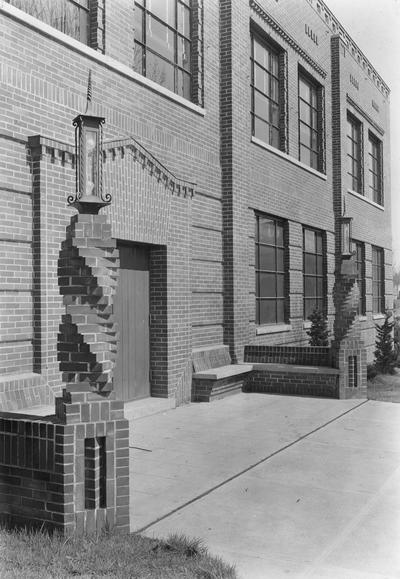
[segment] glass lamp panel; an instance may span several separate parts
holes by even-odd
[[[84,190],[86,195],[95,195],[97,186],[97,174],[98,152],[98,131],[96,130],[84,128],[84,137],[85,145],[84,143],[85,159],[85,185]]]

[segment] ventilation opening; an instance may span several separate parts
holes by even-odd
[[[105,437],[98,437],[85,439],[85,509],[106,508],[106,464]]]
[[[358,386],[358,375],[357,360],[357,356],[349,356],[348,359],[348,384],[350,388],[357,388]]]

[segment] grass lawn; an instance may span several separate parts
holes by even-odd
[[[200,540],[186,538],[182,536],[172,536],[163,541],[143,537],[137,534],[128,535],[112,534],[104,534],[98,537],[66,538],[56,534],[52,536],[44,532],[8,531],[0,528],[0,578],[5,579],[11,578],[42,579],[64,579],[76,577],[90,578],[94,577],[152,579],[238,579],[234,568],[218,558],[210,556]]]
[[[368,399],[381,401],[394,402],[400,402],[400,370],[396,368],[396,373],[392,375],[388,374],[379,374],[374,378],[368,381],[367,387],[368,391]]]

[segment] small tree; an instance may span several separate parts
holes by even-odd
[[[375,342],[376,348],[374,353],[375,355],[375,366],[379,373],[390,374],[394,373],[395,361],[395,354],[393,348],[393,342],[392,331],[394,327],[394,322],[390,322],[391,314],[388,310],[385,314],[385,319],[382,325],[375,324],[377,333],[377,337]]]
[[[309,345],[312,346],[325,346],[325,347],[329,345],[328,334],[327,321],[325,317],[321,311],[315,308],[312,314],[308,317],[311,322],[311,326],[307,333],[309,337]]]

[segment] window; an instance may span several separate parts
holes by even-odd
[[[322,87],[316,83],[303,73],[299,73],[299,90],[298,94],[299,104],[299,160],[309,166],[319,171],[324,171],[322,136]]]
[[[134,70],[170,90],[186,98],[191,100],[192,84],[191,54],[192,50],[191,35],[191,22],[192,18],[191,9],[192,0],[136,0],[135,5],[135,43]]]
[[[357,311],[358,315],[365,315],[366,311],[365,298],[365,252],[364,245],[363,242],[353,241],[353,245],[354,257],[356,265],[357,271],[357,279],[359,290],[359,302]]]
[[[362,150],[361,143],[361,123],[356,119],[352,115],[348,114],[347,119],[347,164],[348,184],[348,188],[353,191],[360,193],[362,193],[362,174],[361,151]]]
[[[256,253],[256,324],[276,324],[285,322],[286,277],[285,270],[284,222],[271,217],[257,215],[256,220],[255,247]]]
[[[385,309],[384,280],[384,252],[382,248],[373,247],[372,250],[372,309],[373,313],[384,313]]]
[[[252,132],[253,136],[274,147],[279,149],[284,148],[281,144],[283,141],[283,133],[284,129],[282,119],[283,118],[282,111],[283,107],[282,96],[282,83],[280,77],[280,54],[276,48],[263,41],[253,34],[252,37],[252,57],[251,55],[252,67],[251,83],[252,91]]]
[[[5,0],[10,4],[66,34],[85,44],[89,44],[89,0]]]
[[[368,156],[369,180],[369,198],[380,205],[383,205],[382,192],[382,172],[381,149],[381,142],[373,135],[369,132],[368,147],[369,145]]]
[[[325,312],[325,294],[324,287],[325,283],[324,270],[323,245],[323,232],[305,228],[303,230],[303,270],[304,292],[304,319],[308,319],[313,310],[317,309],[322,312]]]

